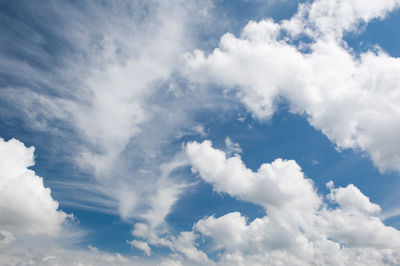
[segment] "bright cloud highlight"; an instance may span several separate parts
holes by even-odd
[[[192,164],[204,181],[212,184],[215,190],[248,201],[262,205],[266,212],[266,216],[249,221],[238,212],[233,212],[217,218],[213,216],[201,220],[194,225],[194,230],[213,239],[216,247],[222,252],[218,262],[223,265],[309,265],[314,263],[324,265],[363,265],[367,264],[380,265],[387,263],[396,264],[400,263],[400,232],[394,228],[383,224],[379,217],[380,206],[373,203],[352,184],[345,187],[334,188],[333,182],[329,182],[327,186],[330,190],[327,199],[336,206],[329,206],[321,195],[316,192],[310,179],[306,178],[296,162],[278,159],[270,164],[262,164],[256,173],[246,167],[239,156],[227,158],[223,152],[212,147],[210,140],[199,143],[195,142],[187,144],[186,151]]]
[[[57,235],[61,230],[63,225],[68,215],[59,209],[59,203],[52,198],[50,189],[45,187],[43,183],[43,179],[35,174],[36,173],[28,168],[34,165],[34,147],[27,147],[21,142],[15,139],[5,140],[0,137],[0,229],[8,230],[31,235]],[[6,242],[13,236],[8,233],[2,233],[3,238],[2,242]]]
[[[368,22],[373,19],[384,18],[387,13],[399,5],[397,1],[369,1],[367,5],[359,1],[328,1],[320,0],[313,3],[300,5],[298,13],[290,19],[278,23],[268,19],[257,22],[250,21],[238,37],[228,33],[222,37],[218,48],[208,55],[196,50],[192,55],[188,55],[188,66],[192,68],[194,80],[201,82],[209,81],[237,91],[237,96],[257,119],[271,119],[281,96],[289,101],[291,112],[306,116],[311,125],[320,130],[341,149],[360,149],[368,153],[375,164],[381,171],[392,170],[400,171],[400,157],[397,137],[400,133],[400,95],[399,91],[400,63],[399,59],[390,56],[378,47],[374,50],[370,50],[357,55],[348,46],[343,38],[343,33],[358,31],[357,25]]]

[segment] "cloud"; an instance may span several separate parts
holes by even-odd
[[[351,184],[344,188],[333,188],[333,183],[331,180],[327,185],[331,192],[328,196],[328,199],[339,204],[343,208],[355,209],[361,212],[368,214],[372,213],[373,214],[379,213],[382,209],[376,204],[372,204],[369,199],[369,198],[362,194],[362,193],[358,188]]]
[[[144,220],[155,226],[162,224],[164,218],[186,185],[182,178],[169,176],[170,172],[164,174],[159,166],[170,162],[181,146],[171,144],[188,132],[205,134],[204,128],[193,120],[192,114],[198,112],[205,98],[213,95],[195,92],[195,97],[174,77],[176,70],[182,66],[182,53],[193,49],[197,37],[193,28],[202,23],[207,23],[208,12],[212,7],[211,1],[194,1],[184,3],[180,1],[135,1],[112,3],[83,2],[78,4],[68,3],[53,3],[38,11],[34,4],[15,9],[19,12],[41,13],[46,19],[33,22],[20,18],[10,24],[19,25],[13,32],[4,28],[4,34],[14,43],[22,43],[14,48],[15,57],[5,49],[0,52],[2,59],[2,75],[12,82],[3,85],[0,91],[1,113],[13,120],[22,120],[25,127],[55,139],[62,151],[54,155],[61,161],[78,166],[77,173],[94,177],[91,181],[80,180],[58,185],[63,186],[66,204],[73,206],[119,214],[125,220],[136,218]],[[43,48],[43,43],[55,48],[54,54]],[[44,62],[48,62],[49,68],[38,67]]]
[[[43,179],[35,174],[36,173],[28,168],[34,165],[34,147],[27,147],[21,142],[15,139],[5,140],[0,137],[0,210],[1,214],[0,221],[0,228],[14,232],[32,235],[46,235],[55,236],[61,231],[63,223],[67,220],[68,215],[59,209],[59,203],[52,198],[50,189],[45,187],[43,183]],[[2,233],[6,240],[11,238],[10,233]]]
[[[243,200],[257,203],[263,206],[274,206],[277,210],[285,207],[290,206],[301,211],[308,208],[313,209],[320,204],[320,199],[313,191],[312,181],[309,179],[305,179],[299,167],[295,161],[278,159],[270,164],[265,164],[261,165],[257,172],[253,172],[244,165],[241,159],[238,155],[227,158],[224,152],[211,148],[211,141],[205,141],[201,143],[194,142],[187,145],[186,150],[192,164],[206,182],[212,184],[215,190],[233,195]]]
[[[172,259],[163,259],[163,260],[160,265],[161,266],[183,266],[182,262],[180,260]]]
[[[116,265],[114,266],[131,265],[155,265],[159,262],[149,259],[143,259],[131,256],[124,256],[118,253],[112,253],[101,251],[94,247],[92,247],[88,250],[58,249],[60,248],[49,247],[48,249],[39,251],[29,248],[25,250],[11,251],[7,250],[5,253],[3,249],[0,252],[0,262],[5,265],[38,265],[49,266],[62,265],[85,266],[96,265],[103,266]]]
[[[207,255],[202,251],[197,248],[195,243],[196,237],[194,233],[192,232],[182,232],[177,236],[179,237],[173,238],[173,239],[170,247],[172,251],[179,252],[185,255],[188,260],[190,261],[198,263],[201,265],[213,265],[212,261],[210,261]]]
[[[151,254],[151,249],[148,244],[149,243],[141,241],[135,240],[131,240],[133,241],[128,241],[128,245],[129,243],[131,246],[141,250],[148,256],[152,255]]]
[[[7,231],[1,230],[0,233],[0,247],[4,247],[9,245],[15,241],[15,238],[12,233]]]
[[[305,177],[296,162],[278,159],[270,164],[263,164],[255,173],[246,167],[239,156],[227,157],[222,151],[212,148],[210,140],[201,143],[193,142],[187,144],[186,149],[190,162],[203,180],[213,185],[215,190],[264,207],[266,216],[250,221],[238,212],[232,212],[220,217],[211,216],[198,221],[192,229],[213,240],[215,249],[222,252],[218,262],[222,265],[309,265],[313,263],[325,265],[362,265],[366,263],[377,265],[400,263],[400,231],[383,223],[379,217],[380,207],[373,203],[352,184],[345,187],[335,188],[332,181],[327,184],[330,192],[326,197],[332,205],[328,205],[324,197],[316,192],[311,181]]]
[[[296,34],[308,34],[315,38],[327,37],[342,38],[344,33],[358,31],[360,26],[374,19],[384,19],[387,13],[400,6],[400,1],[396,0],[388,0],[384,1],[374,0],[368,0],[368,5],[365,5],[365,1],[351,1],[351,2],[343,0],[334,1],[324,0],[317,0],[312,2],[301,4],[299,6],[298,13],[291,19],[283,23],[284,27],[288,27],[289,32]]]
[[[318,1],[301,5],[298,14],[289,20],[276,23],[270,20],[249,23],[238,38],[228,33],[221,38],[220,47],[208,56],[198,50],[188,57],[189,72],[182,71],[187,67],[181,59],[182,54],[193,49],[198,25],[207,22],[211,1],[132,1],[128,3],[55,3],[37,7],[27,3],[23,10],[38,15],[34,22],[17,19],[3,36],[12,43],[0,51],[1,76],[6,82],[0,90],[0,110],[2,116],[20,121],[26,127],[58,139],[63,152],[57,154],[60,161],[72,163],[79,167],[79,173],[95,177],[89,181],[59,183],[71,205],[119,215],[125,220],[137,221],[132,232],[133,240],[127,242],[150,255],[153,247],[167,247],[174,253],[160,262],[165,265],[214,265],[208,254],[198,244],[211,238],[220,254],[218,263],[223,265],[318,264],[350,264],[361,265],[388,262],[399,264],[399,231],[384,225],[380,219],[380,207],[372,202],[353,185],[336,188],[329,183],[328,205],[295,161],[279,159],[262,165],[256,172],[247,168],[240,157],[240,146],[226,138],[226,153],[212,148],[211,142],[191,143],[185,147],[186,156],[180,156],[181,136],[197,134],[204,138],[209,132],[194,118],[205,110],[226,114],[231,102],[213,88],[195,88],[180,76],[188,74],[193,81],[214,82],[237,92],[237,96],[258,120],[270,119],[281,96],[287,99],[293,113],[305,114],[310,123],[325,134],[341,148],[359,148],[367,152],[380,170],[400,169],[397,137],[399,130],[398,60],[377,49],[355,56],[341,38],[345,32],[359,30],[359,25],[384,16],[397,5],[397,1],[370,1],[371,6],[359,1]],[[14,188],[26,189],[29,193],[0,195],[9,201],[20,201],[20,205],[2,206],[13,214],[0,218],[0,245],[12,246],[15,231],[33,235],[47,234],[57,235],[66,216],[51,197],[50,191],[29,167],[33,165],[33,150],[20,143],[9,151],[18,159],[14,166],[28,182],[11,182]],[[189,183],[176,169],[187,165],[188,160],[204,180],[212,185],[216,191],[263,206],[266,216],[251,221],[238,212],[228,213],[221,217],[210,216],[198,221],[190,232],[170,233],[164,219]],[[12,264],[29,262],[54,264],[101,265],[154,265],[160,261],[129,258],[91,248],[90,252],[56,249],[27,253],[16,251],[0,252],[0,261]],[[22,211],[31,204],[40,211],[32,213]],[[33,200],[25,195],[40,195]]]
[[[225,145],[227,150],[226,152],[228,155],[239,154],[243,151],[242,150],[239,145],[238,143],[234,143],[230,138],[231,137],[226,137],[225,140]]]
[[[356,55],[343,39],[345,32],[356,32],[363,25],[374,19],[383,19],[386,14],[399,6],[399,1],[368,1],[368,5],[363,1],[320,1],[300,5],[298,13],[288,20],[277,22],[268,19],[257,22],[250,21],[238,37],[228,33],[221,37],[219,47],[209,54],[197,50],[187,55],[188,73],[194,81],[215,83],[236,92],[239,99],[257,119],[263,120],[271,118],[281,98],[288,100],[291,112],[304,115],[312,126],[321,131],[341,149],[353,148],[367,152],[380,171],[394,170],[399,172],[400,158],[397,136],[400,132],[399,85],[400,61],[384,52],[378,47]]]
[[[127,241],[131,245],[146,252],[150,252],[150,248],[149,245],[157,247],[167,247],[172,251],[172,255],[181,256],[185,257],[180,259],[186,261],[185,265],[213,265],[214,263],[204,252],[197,247],[198,235],[193,232],[187,231],[180,232],[176,237],[164,230],[162,231],[157,231],[146,224],[142,223],[136,223],[131,234],[135,237],[143,240],[137,240]],[[166,259],[163,263],[173,263],[178,263],[174,260]]]

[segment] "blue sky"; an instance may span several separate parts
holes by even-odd
[[[0,265],[125,265],[352,265],[400,265],[400,139],[400,56],[398,25],[400,18],[400,0],[344,1],[317,0],[313,1],[247,0],[172,1],[131,1],[101,2],[91,1],[31,2],[5,1],[0,4],[0,246]]]

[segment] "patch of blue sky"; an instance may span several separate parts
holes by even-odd
[[[72,40],[68,38],[68,34],[63,32],[66,26],[64,21],[58,15],[54,13],[56,9],[52,9],[51,5],[40,8],[32,3],[27,3],[17,2],[13,5],[7,4],[7,2],[0,3],[0,29],[2,33],[1,42],[2,47],[1,52],[11,58],[19,59],[36,69],[50,73],[55,69],[62,64],[63,57],[67,54],[72,55],[73,49]],[[18,75],[22,73],[13,73],[17,75],[13,81],[18,82],[24,78]]]
[[[229,136],[233,142],[238,142],[243,151],[241,155],[243,162],[255,172],[262,163],[269,163],[278,158],[295,160],[301,167],[306,176],[313,180],[315,187],[322,196],[329,193],[326,187],[328,181],[333,180],[336,186],[346,186],[350,184],[354,184],[375,203],[381,204],[383,211],[396,207],[397,202],[394,197],[388,197],[388,195],[398,195],[399,177],[397,173],[380,173],[373,165],[371,161],[366,155],[359,151],[351,149],[340,151],[327,138],[322,132],[310,126],[305,117],[292,114],[288,111],[287,105],[283,103],[278,106],[276,113],[269,122],[259,122],[248,116],[245,121],[208,119],[209,115],[203,117],[204,125],[208,133],[207,139],[212,139],[214,147],[225,150],[225,138]],[[196,186],[189,189],[175,205],[167,218],[168,223],[178,230],[190,230],[192,225],[201,218],[212,215],[219,217],[231,212],[240,212],[251,221],[255,218],[264,216],[265,212],[262,207],[233,198],[226,194],[214,192],[210,185],[201,182]],[[399,228],[399,218],[393,217],[386,220],[386,224]],[[325,198],[329,206],[333,207]],[[198,137],[197,142],[202,140]]]
[[[121,220],[118,215],[112,215],[94,211],[87,210],[80,208],[74,208],[67,206],[61,206],[64,211],[73,213],[79,220],[79,226],[85,230],[86,234],[77,245],[85,249],[89,245],[95,246],[101,250],[105,250],[111,252],[117,252],[124,254],[132,253],[132,249],[126,242],[129,238],[130,232],[132,229],[131,223],[128,223]]]
[[[198,27],[198,42],[196,48],[208,52],[217,47],[221,36],[226,33],[229,32],[239,37],[242,30],[249,21],[259,21],[265,19],[272,19],[275,21],[279,21],[290,18],[296,13],[299,3],[308,2],[303,0],[288,1],[270,0],[265,1],[257,0],[216,0],[214,3],[214,7],[212,11],[212,22],[206,27]]]
[[[367,25],[363,27],[361,31],[356,33],[346,34],[344,39],[354,51],[358,54],[364,52],[368,50],[375,49],[376,44],[377,45],[390,55],[394,57],[400,57],[400,31],[398,26],[400,22],[400,10],[396,10],[387,14],[387,16],[383,19],[375,19]]]

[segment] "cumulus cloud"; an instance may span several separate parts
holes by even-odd
[[[62,225],[68,216],[64,211],[58,210],[59,206],[58,202],[52,198],[50,189],[45,187],[43,183],[43,179],[35,174],[36,173],[28,168],[34,165],[34,147],[27,147],[21,142],[15,139],[5,140],[0,137],[0,229],[31,235],[48,235],[52,236],[56,235],[61,231]],[[6,231],[1,231],[2,238],[1,242],[9,242],[13,235]]]
[[[387,13],[400,6],[400,2],[397,0],[388,0],[384,1],[374,0],[368,0],[368,6],[365,1],[350,1],[340,0],[336,1],[322,0],[317,0],[310,3],[300,4],[298,12],[291,20],[284,21],[283,25],[288,28],[292,34],[308,34],[316,38],[329,36],[330,37],[340,38],[347,32],[358,31],[360,26],[374,19],[383,19],[387,14]]]
[[[210,141],[205,141],[201,143],[194,142],[187,145],[186,150],[192,164],[206,182],[213,184],[214,189],[220,192],[224,192],[238,197],[243,200],[254,202],[264,206],[270,205],[278,209],[284,208],[288,206],[299,211],[310,208],[313,209],[320,204],[320,199],[314,193],[311,179],[305,179],[296,162],[292,160],[286,161],[279,158],[270,164],[265,164],[261,165],[257,172],[253,172],[244,165],[241,159],[238,155],[228,158],[223,151],[212,149]]]
[[[349,185],[345,188],[334,188],[331,180],[326,186],[332,191],[327,197],[332,201],[339,204],[343,208],[355,209],[362,212],[369,213],[380,213],[381,209],[379,205],[371,203],[368,197],[362,194],[360,190],[352,184]]]
[[[391,170],[400,171],[400,157],[397,137],[400,131],[399,85],[400,62],[398,58],[392,57],[379,48],[356,54],[346,43],[343,38],[345,32],[356,32],[360,25],[367,24],[370,20],[384,18],[386,14],[399,6],[399,1],[337,1],[319,0],[314,2],[300,5],[298,13],[288,20],[277,22],[268,19],[257,22],[250,21],[238,37],[228,33],[222,37],[218,48],[208,55],[198,50],[187,56],[187,63],[191,70],[190,74],[195,81],[216,83],[226,88],[235,90],[238,97],[255,117],[262,120],[271,118],[281,97],[288,100],[291,112],[304,115],[312,126],[320,130],[341,149],[349,148],[360,149],[368,153],[376,166],[382,171]]]
[[[255,173],[246,167],[239,156],[227,157],[224,152],[213,148],[210,141],[187,143],[186,150],[190,162],[203,180],[213,185],[214,190],[263,206],[266,212],[266,216],[250,221],[239,212],[232,212],[220,217],[211,216],[198,221],[193,228],[194,232],[198,232],[214,241],[215,248],[222,252],[218,262],[222,265],[308,265],[312,264],[335,265],[396,264],[400,262],[400,231],[385,225],[379,217],[380,207],[376,204],[370,202],[369,198],[362,194],[358,188],[351,184],[345,187],[335,188],[332,182],[327,183],[330,192],[325,198],[316,192],[311,181],[305,177],[296,162],[278,159],[270,164],[263,164]],[[327,199],[331,204],[327,205]]]

